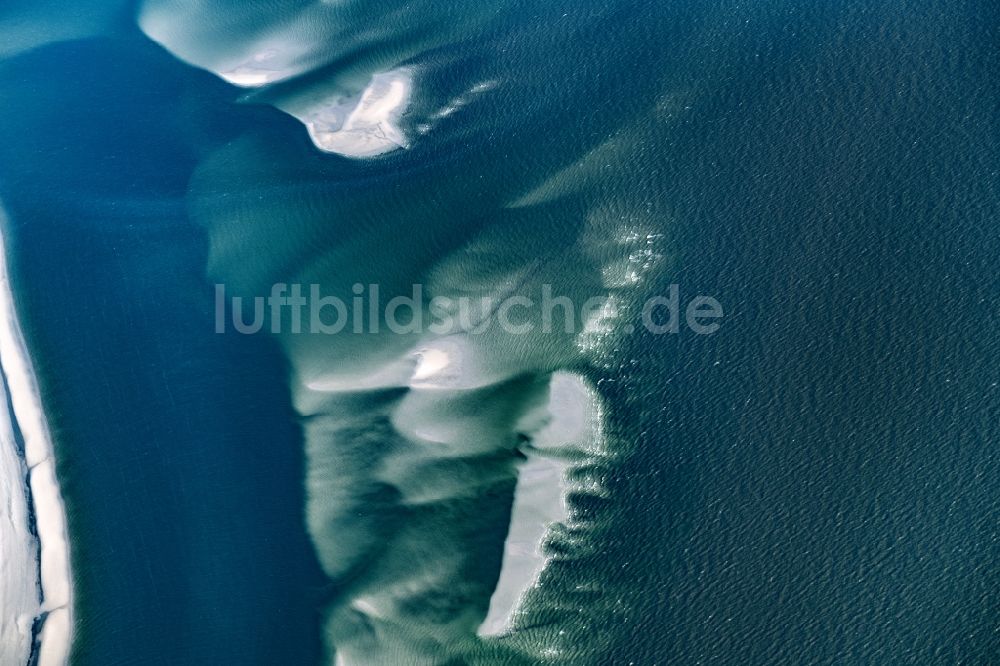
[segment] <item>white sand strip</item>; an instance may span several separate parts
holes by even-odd
[[[572,464],[565,456],[568,451],[584,458],[597,453],[600,423],[600,410],[595,393],[580,376],[566,372],[555,372],[551,378],[548,403],[542,426],[532,436],[532,449],[519,471],[509,532],[505,545],[500,578],[491,599],[487,616],[476,632],[481,637],[497,636],[511,631],[521,603],[530,590],[536,586],[549,559],[543,552],[542,545],[547,534],[554,525],[567,522],[569,517],[566,496],[571,488],[565,477]]]
[[[0,664],[23,664],[27,662],[31,647],[31,631],[34,618],[39,614],[41,602],[37,585],[38,578],[37,543],[29,531],[29,516],[25,483],[26,469],[18,454],[17,445],[9,412],[6,406],[6,394],[0,384],[0,489],[0,505],[6,508],[0,519]]]
[[[509,533],[505,543],[500,579],[491,598],[487,616],[476,632],[480,637],[487,637],[500,635],[511,631],[516,610],[527,591],[536,584],[547,562],[541,548],[544,537],[553,524],[566,522],[567,514],[564,499],[566,488],[564,478],[569,465],[565,461],[543,457],[529,456],[529,460],[520,467]]]
[[[0,364],[7,379],[14,415],[23,435],[26,465],[28,469],[36,526],[39,538],[42,599],[41,610],[50,612],[41,631],[40,666],[55,666],[67,663],[72,635],[72,586],[65,509],[55,474],[52,442],[42,409],[39,391],[28,357],[26,346],[16,318],[13,296],[8,278],[5,249],[0,241]],[[0,210],[0,226],[6,226],[6,218]]]

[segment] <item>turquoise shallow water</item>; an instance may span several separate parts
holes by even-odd
[[[1000,182],[995,8],[986,3],[771,4],[653,3],[390,5],[216,7],[195,11],[178,2],[96,9],[71,30],[24,6],[2,10],[26,28],[0,61],[0,195],[10,222],[4,233],[19,309],[52,425],[71,532],[78,622],[74,664],[330,663],[334,649],[356,663],[772,664],[993,663],[1000,654],[997,630],[998,281]],[[354,283],[379,283],[387,296],[420,282],[441,293],[532,290],[544,282],[576,298],[614,292],[624,313],[603,336],[484,336],[466,346],[475,390],[432,395],[392,378],[357,384],[428,342],[418,336],[216,335],[212,285],[246,296],[265,295],[274,282],[316,283],[347,298]],[[577,373],[600,399],[602,445],[573,459],[567,526],[548,535],[549,564],[507,636],[482,641],[473,637],[498,577],[528,413],[554,369]],[[412,70],[412,100],[399,122],[410,147],[361,162],[316,150],[300,121],[282,111],[400,66]],[[715,335],[627,333],[643,299],[671,286],[718,299],[726,313]],[[296,75],[259,91],[236,88],[215,76],[274,44],[276,31],[306,52],[267,57]]]

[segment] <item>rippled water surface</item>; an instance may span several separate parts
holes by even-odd
[[[137,2],[13,2],[0,9],[0,217],[12,293],[52,440],[71,553],[74,664],[610,664],[993,663],[1000,655],[998,635],[998,281],[1000,185],[996,7],[986,2],[839,3],[585,2],[257,2],[149,0]],[[376,284],[382,302],[411,293],[422,288],[419,311],[429,317],[433,298],[538,299],[546,288],[576,304],[598,295],[606,304],[573,329],[393,330],[379,312],[350,311],[348,329],[335,335],[293,327],[288,308],[251,336],[218,312],[220,293],[249,305],[279,285],[307,285],[347,303]],[[4,587],[1,639],[18,664],[32,650],[34,536],[17,528],[18,586]],[[708,294],[724,308],[716,333],[655,333],[639,325],[646,300],[674,287],[683,303]],[[23,495],[15,429],[0,434],[6,496]],[[29,501],[7,509],[27,525]]]

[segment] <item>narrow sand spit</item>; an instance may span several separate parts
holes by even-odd
[[[600,447],[599,423],[600,419],[597,397],[582,377],[568,372],[557,372],[551,378],[548,403],[544,409],[545,424],[533,435],[532,448],[519,472],[509,533],[506,542],[500,578],[491,600],[488,614],[476,633],[482,637],[499,636],[512,630],[516,614],[526,594],[537,585],[542,572],[550,560],[544,551],[545,538],[551,527],[570,520],[565,498],[571,489],[566,477],[572,463],[570,454],[585,455],[595,453],[594,447]]]
[[[23,437],[23,456],[12,470],[16,456],[0,455],[2,492],[10,497],[12,509],[5,518],[12,524],[0,528],[0,535],[4,540],[0,548],[5,557],[12,548],[22,560],[26,544],[35,541],[29,530],[30,521],[24,520],[19,526],[18,519],[27,518],[25,508],[17,507],[17,496],[30,499],[37,535],[37,548],[29,547],[30,560],[19,565],[4,561],[3,572],[6,580],[24,580],[7,576],[13,572],[40,577],[40,586],[35,587],[34,612],[30,620],[24,616],[24,596],[14,600],[5,594],[0,600],[5,604],[0,613],[5,620],[4,637],[6,641],[6,619],[11,612],[19,615],[16,622],[19,645],[26,631],[30,643],[34,617],[43,617],[37,642],[38,666],[57,666],[67,663],[73,630],[72,587],[65,507],[56,478],[52,442],[41,406],[40,395],[17,320],[13,296],[7,272],[5,251],[0,241],[0,360],[15,421]],[[7,426],[0,435],[0,446],[16,445],[11,421],[4,420]],[[7,221],[0,211],[0,227]],[[6,605],[19,603],[19,611]],[[31,493],[24,493],[25,479]],[[0,654],[5,654],[6,646],[0,646]]]

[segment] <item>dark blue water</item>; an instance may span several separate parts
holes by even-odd
[[[302,528],[301,451],[299,426],[279,380],[285,371],[279,354],[261,337],[225,341],[202,323],[211,320],[212,291],[202,278],[206,241],[185,215],[183,195],[201,143],[224,140],[210,113],[185,114],[184,103],[195,98],[212,109],[226,106],[232,95],[209,76],[176,65],[154,45],[97,40],[57,45],[4,64],[4,196],[14,222],[5,232],[13,249],[18,300],[58,448],[60,478],[67,498],[79,614],[74,664],[313,663],[320,657],[318,617],[325,586]]]
[[[636,663],[963,663],[994,664],[1000,655],[996,630],[998,569],[997,423],[1000,397],[997,343],[1000,177],[997,88],[988,75],[997,66],[995,8],[979,2],[950,5],[883,3],[773,4],[752,10],[743,6],[706,21],[700,40],[702,59],[685,61],[679,81],[700,76],[689,117],[669,137],[660,182],[675,214],[681,285],[715,294],[728,308],[725,327],[715,336],[667,341],[638,340],[630,355],[647,362],[624,370],[616,399],[634,406],[619,427],[639,433],[640,453],[621,474],[622,496],[636,498],[629,524],[644,528],[645,550],[623,542],[618,553],[651,592],[630,617],[629,657]]]
[[[244,135],[259,137],[271,161],[247,164],[217,190],[247,209],[304,210],[321,197],[335,197],[355,216],[311,236],[313,256],[347,235],[379,248],[404,242],[430,257],[490,226],[511,229],[513,245],[548,225],[569,235],[599,205],[646,211],[669,248],[670,262],[644,289],[714,295],[726,309],[721,331],[712,336],[636,334],[617,343],[605,365],[585,368],[607,403],[608,432],[631,453],[605,475],[611,499],[574,498],[574,511],[602,527],[591,550],[557,559],[546,581],[559,603],[528,608],[526,644],[569,630],[577,649],[565,664],[990,664],[1000,659],[998,443],[1000,418],[1000,231],[1000,99],[997,8],[986,2],[949,3],[619,3],[513,8],[477,42],[449,42],[423,54],[430,97],[491,74],[513,81],[495,103],[475,107],[409,151],[375,163],[354,163],[314,151],[297,122],[270,107],[235,103],[241,92],[177,60],[129,27],[121,38],[51,44],[0,62],[0,196],[12,222],[5,232],[19,307],[54,432],[72,539],[78,625],[75,664],[308,664],[322,661],[321,613],[336,591],[320,570],[304,525],[303,428],[292,407],[286,361],[271,338],[214,335],[207,234],[191,216],[189,179],[206,157]],[[632,143],[586,186],[520,217],[500,208],[623,129]],[[273,239],[309,230],[271,215]],[[389,220],[390,235],[373,238],[357,220]],[[600,580],[600,598],[575,583]]]

